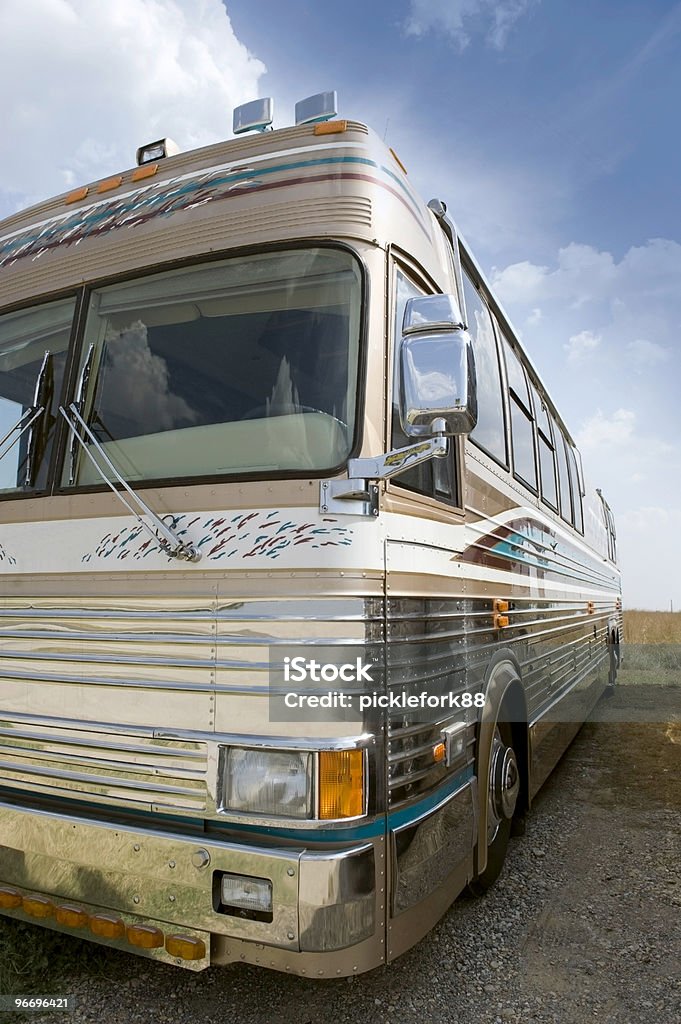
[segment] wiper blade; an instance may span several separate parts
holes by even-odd
[[[75,407],[81,416],[84,411],[85,397],[94,358],[95,346],[90,344],[80,376],[75,401]],[[78,448],[78,442],[82,440],[77,429],[72,431],[69,449],[69,484],[73,485],[76,479]]]
[[[23,435],[38,419],[44,411],[45,407],[43,382],[51,357],[49,352],[45,352],[44,358],[37,379],[33,405],[26,410],[0,441],[0,461],[14,448]]]
[[[60,405],[60,410],[72,433],[72,443],[78,443],[100,476],[143,528],[169,557],[195,562],[200,561],[201,553],[191,542],[185,542],[158,516],[153,512],[128,484],[120,474],[81,415],[75,402],[69,406],[68,412]],[[136,504],[137,509],[129,502],[106,473],[93,454],[91,448],[94,448],[114,478]],[[142,518],[143,513],[153,522],[153,528]],[[88,445],[81,434],[82,430],[90,442]]]
[[[54,390],[54,380],[52,364],[52,353],[46,350],[36,383],[33,408],[40,409],[44,416],[43,422],[39,424],[36,417],[28,424],[30,428],[24,483],[27,488],[33,487],[38,468],[44,452],[45,445],[40,446],[43,450],[39,450],[39,443],[45,439],[47,432],[45,420],[50,419],[47,411],[51,407]]]

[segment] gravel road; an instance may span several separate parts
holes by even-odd
[[[75,993],[80,1004],[73,1015],[30,1015],[33,1021],[101,1022],[109,1024],[320,1024],[331,1019],[336,1024],[423,1024],[423,1020],[478,1024],[512,1022],[567,1024],[601,1021],[611,1024],[677,1024],[681,1019],[681,813],[681,689],[626,686],[598,708],[536,800],[523,837],[512,840],[506,870],[493,890],[480,900],[460,899],[426,939],[395,963],[365,976],[337,981],[313,982],[241,966],[211,970],[195,975],[119,953],[77,959],[83,946],[73,939],[73,975],[61,991]],[[623,724],[634,708],[654,709],[657,723]]]

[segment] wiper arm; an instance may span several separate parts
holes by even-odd
[[[38,409],[48,418],[47,411],[51,405],[54,386],[52,363],[52,353],[46,350],[37,379],[34,398],[33,408]],[[34,484],[40,460],[40,455],[38,451],[38,444],[41,437],[45,437],[46,432],[44,423],[38,424],[36,416],[27,426],[30,426],[24,483],[27,488],[31,488]]]
[[[100,476],[143,528],[169,557],[195,562],[200,561],[201,553],[191,542],[184,542],[178,536],[166,523],[151,510],[122,477],[86,422],[74,402],[69,407],[68,413],[61,405],[60,410],[72,433],[72,444],[79,444]],[[141,513],[129,502],[104,471],[93,454],[91,448],[95,449],[115,479],[141,511],[153,522],[153,528],[144,520]],[[88,445],[81,435],[82,430],[90,441]]]
[[[94,357],[95,346],[90,344],[80,376],[75,401],[75,407],[79,414],[83,414],[86,393]],[[74,485],[76,477],[78,448],[78,443],[81,439],[77,429],[73,430],[69,447],[69,484]],[[71,423],[67,420],[71,428]]]
[[[33,405],[26,410],[0,441],[0,461],[14,448],[23,435],[36,421],[42,414],[45,408],[44,397],[44,378],[52,356],[46,351],[37,380]],[[29,441],[29,453],[31,445]],[[25,480],[28,481],[28,475]]]

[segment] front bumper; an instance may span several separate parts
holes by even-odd
[[[296,962],[337,957],[336,951],[361,946],[366,962],[353,968],[363,970],[381,961],[384,896],[375,879],[383,874],[383,838],[329,852],[297,847],[270,848],[112,825],[0,803],[0,884],[26,898],[20,906],[0,906],[0,912],[26,920],[37,920],[23,908],[30,905],[30,895],[43,895],[50,904],[38,923],[67,932],[74,928],[60,925],[57,910],[65,904],[78,906],[89,915],[100,913],[118,915],[126,928],[144,922],[167,936],[180,934],[204,940],[206,956],[181,964],[198,970],[212,962],[239,959],[257,963],[265,947],[296,971]],[[221,911],[216,901],[217,881],[223,871],[272,880],[273,918],[268,922],[246,919]],[[126,939],[104,940],[90,932],[85,918],[77,934],[169,962],[180,963],[164,946],[152,949],[134,948]]]

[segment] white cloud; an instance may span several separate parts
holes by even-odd
[[[3,25],[0,40],[0,92],[8,99],[3,108],[3,129],[0,147],[0,191],[13,195],[15,204],[23,197],[41,197],[132,165],[137,146],[167,134],[187,149],[230,136],[232,107],[258,95],[258,82],[265,69],[237,38],[221,0],[117,0],[113,3],[96,3],[86,0],[3,0]]]
[[[514,24],[527,12],[536,0],[411,0],[409,15],[403,26],[406,35],[421,36],[430,31],[441,31],[449,35],[461,50],[467,46],[474,35],[484,35],[486,43],[499,51],[504,48]]]
[[[626,348],[632,358],[635,362],[645,366],[654,366],[659,364],[668,360],[670,353],[666,348],[654,342],[644,339],[635,339],[627,344]]]
[[[595,448],[618,446],[629,444],[635,426],[636,416],[633,411],[625,409],[618,409],[609,417],[605,416],[601,410],[597,411],[582,427],[577,436],[578,445],[583,450]]]
[[[533,326],[539,323],[543,318],[543,314],[541,308],[535,306],[526,320],[527,326]]]
[[[681,507],[646,505],[632,508],[620,515],[617,520],[618,540],[623,576],[623,590],[625,607],[641,607],[651,609],[669,609],[671,600],[677,610],[681,605],[681,546],[669,542],[681,517]]]
[[[568,360],[572,363],[581,363],[587,358],[589,354],[599,347],[601,342],[601,336],[593,334],[591,331],[585,330],[570,337],[567,344],[563,347],[568,351]]]

